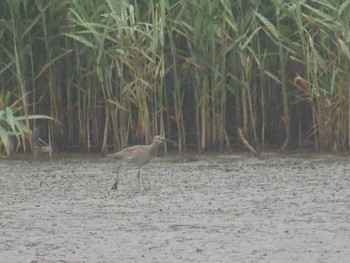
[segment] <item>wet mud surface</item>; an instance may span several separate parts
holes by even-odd
[[[245,154],[219,155],[197,155],[189,157],[186,162],[179,162],[176,155],[155,158],[140,171],[145,190],[139,191],[136,175],[137,170],[126,166],[121,167],[118,191],[109,190],[114,183],[117,165],[114,161],[94,156],[82,156],[76,155],[56,156],[54,161],[0,160],[0,262],[349,262],[350,254],[350,156],[283,154],[269,153],[264,161]]]

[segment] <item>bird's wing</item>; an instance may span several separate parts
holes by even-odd
[[[146,151],[147,152],[145,147],[141,146],[134,146],[127,148],[121,151],[120,154],[120,159],[124,160],[125,161],[131,161],[138,157],[143,155],[144,151],[146,155]]]
[[[146,147],[145,149],[144,145],[138,145],[136,146],[132,146],[124,149],[118,152],[112,154],[106,155],[109,157],[116,159],[120,159],[126,161],[130,161],[136,158],[137,156],[142,155],[142,152],[146,151]]]

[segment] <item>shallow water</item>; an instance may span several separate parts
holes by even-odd
[[[145,190],[139,191],[135,168],[122,166],[118,191],[110,191],[116,177],[115,172],[117,165],[114,161],[93,156],[68,155],[55,157],[55,161],[0,160],[0,262],[348,262],[350,255],[350,157],[326,155],[284,155],[269,153],[264,161],[245,154],[219,155],[195,155],[187,158],[188,161],[179,162],[177,156],[157,157],[140,171]]]

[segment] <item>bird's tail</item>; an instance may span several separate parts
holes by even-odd
[[[102,156],[108,158],[119,159],[120,158],[120,154],[117,152],[118,153],[108,154],[107,154],[104,156]]]

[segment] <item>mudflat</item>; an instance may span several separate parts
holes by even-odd
[[[0,262],[348,262],[350,258],[350,157],[321,154],[287,154],[267,153],[264,161],[246,154],[198,154],[188,155],[181,162],[176,154],[155,158],[141,169],[141,178],[145,189],[139,190],[136,175],[137,169],[123,165],[120,171],[118,190],[110,190],[116,177],[117,163],[112,160],[101,158],[96,155],[55,155],[53,161],[47,161],[44,156],[38,161],[33,161],[29,158],[0,159]]]

